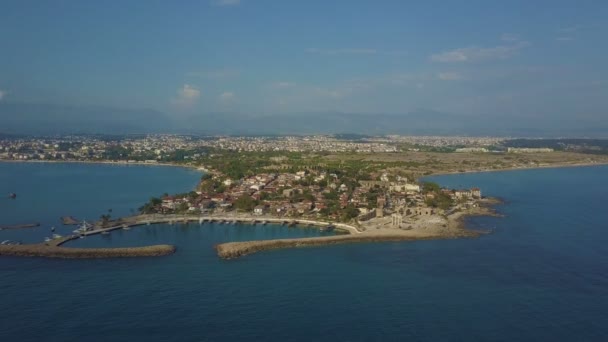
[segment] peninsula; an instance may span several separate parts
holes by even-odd
[[[263,241],[229,242],[215,246],[219,257],[228,259],[270,249],[350,243],[474,237],[484,233],[467,230],[463,222],[465,217],[473,215],[496,215],[492,205],[500,203],[496,199],[486,198],[478,188],[448,189],[424,180],[425,175],[460,172],[472,172],[545,167],[608,164],[608,156],[601,141],[597,148],[586,142],[578,145],[550,142],[507,140],[496,138],[399,137],[395,136],[346,139],[342,137],[222,137],[203,139],[180,136],[146,136],[139,138],[123,138],[113,142],[109,139],[55,140],[24,140],[1,142],[6,152],[0,156],[6,160],[55,160],[157,164],[169,164],[197,168],[205,171],[197,187],[188,193],[166,194],[152,198],[139,208],[140,215],[115,219],[108,213],[90,227],[84,227],[71,236],[57,238],[44,244],[0,246],[0,255],[67,257],[110,257],[166,255],[174,252],[176,247],[167,245],[132,248],[87,249],[63,247],[64,243],[83,235],[108,234],[113,230],[148,224],[190,222],[218,222],[254,224],[275,223],[291,226],[315,226],[324,231],[338,231],[346,234],[300,239],[286,239]],[[74,224],[77,220],[64,216],[63,224]],[[26,154],[31,147],[42,153]],[[62,151],[48,154],[47,150]]]

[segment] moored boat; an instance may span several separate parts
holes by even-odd
[[[93,229],[93,225],[83,220],[83,221],[79,227],[75,230],[73,232],[77,234],[81,234],[91,230]]]

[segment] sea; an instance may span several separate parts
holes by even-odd
[[[478,238],[425,241],[356,244],[267,251],[232,260],[219,260],[213,247],[220,242],[322,235],[317,229],[276,226],[202,224],[145,226],[77,240],[65,246],[112,247],[165,243],[177,245],[177,252],[172,256],[144,258],[68,260],[36,258],[0,257],[0,341],[394,341],[608,341],[608,166],[596,166],[447,175],[426,178],[449,188],[481,187],[484,196],[500,197],[504,202],[496,208],[505,217],[475,217],[467,219],[468,227],[491,232]],[[17,199],[0,198],[0,225],[39,221],[42,226],[18,231],[0,231],[0,238],[37,242],[48,236],[53,224],[60,234],[71,231],[57,220],[63,214],[93,221],[112,208],[112,215],[127,215],[154,195],[192,190],[201,174],[184,168],[77,164],[0,163],[0,194],[17,193]]]

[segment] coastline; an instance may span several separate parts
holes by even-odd
[[[543,169],[562,168],[588,167],[599,166],[604,166],[608,165],[608,162],[590,162],[586,163],[576,163],[570,164],[564,163],[560,163],[544,165],[539,165],[528,167],[511,167],[500,169],[488,169],[476,170],[454,171],[450,171],[433,173],[419,177],[422,178],[433,176],[449,175],[458,174],[481,173],[497,172],[501,172],[529,170]]]
[[[450,215],[447,226],[421,230],[382,229],[374,231],[361,231],[353,225],[348,224],[304,219],[280,218],[246,215],[234,216],[158,215],[141,215],[123,218],[113,222],[113,226],[97,229],[84,234],[88,236],[123,228],[165,223],[186,223],[197,222],[201,224],[208,222],[237,222],[254,225],[265,221],[271,223],[288,223],[297,225],[301,227],[314,226],[323,227],[332,226],[337,230],[346,232],[346,234],[308,238],[261,240],[222,243],[215,246],[218,256],[224,259],[231,259],[266,250],[312,246],[320,246],[350,243],[375,242],[389,242],[479,237],[487,232],[474,231],[467,228],[464,222],[467,217],[474,216],[497,216],[492,207],[501,202],[493,199],[486,202],[484,206],[465,212],[460,212]],[[79,237],[74,234],[45,244],[5,245],[0,245],[0,256],[38,257],[59,258],[111,258],[165,256],[175,253],[176,247],[172,245],[158,245],[139,247],[115,248],[81,248],[63,247],[62,245]]]
[[[9,163],[44,163],[89,164],[99,164],[106,165],[127,166],[131,165],[142,166],[152,166],[177,167],[189,169],[201,172],[208,173],[209,171],[203,167],[189,164],[167,163],[123,162],[125,161],[90,161],[68,160],[24,160],[0,159],[0,163],[4,162]],[[498,169],[472,169],[461,171],[445,171],[435,172],[418,177],[421,178],[434,176],[458,174],[479,173],[528,170],[558,168],[581,167],[603,166],[608,165],[608,161],[604,162],[567,163],[559,163],[543,165],[538,165],[526,167],[510,167]]]
[[[203,168],[199,166],[182,164],[172,163],[156,163],[134,162],[112,161],[90,161],[68,160],[22,160],[4,159],[0,159],[0,163],[4,162],[9,163],[38,163],[43,164],[47,163],[68,164],[100,164],[104,165],[127,166],[133,165],[136,166],[152,166],[175,167],[179,167],[193,170],[201,172],[209,172]]]
[[[503,202],[496,199],[488,199],[485,203],[477,208],[451,214],[441,227],[429,220],[420,219],[413,229],[383,228],[379,230],[369,230],[349,224],[329,222],[311,219],[284,218],[238,214],[202,216],[196,215],[160,215],[156,217],[143,215],[124,218],[115,226],[99,230],[95,233],[120,229],[123,225],[136,226],[148,224],[169,223],[216,221],[251,223],[266,221],[276,223],[292,223],[313,226],[333,226],[338,230],[343,230],[349,234],[342,235],[306,238],[267,240],[257,240],[238,242],[227,242],[215,246],[218,256],[225,259],[231,259],[266,250],[312,246],[330,245],[348,243],[405,241],[477,237],[486,233],[469,229],[466,224],[466,219],[473,216],[498,216],[493,207]],[[175,246],[164,245],[159,249],[155,246],[131,248],[80,248],[60,247],[59,245],[72,239],[72,237],[52,246],[48,246],[37,244],[13,246],[0,246],[0,255],[56,257],[63,258],[96,258],[138,256],[153,256],[168,255],[175,252]],[[608,162],[591,162],[589,163],[566,163],[486,170],[469,170],[462,172],[439,172],[421,177],[456,174],[511,171],[556,168],[606,166]],[[51,163],[79,163],[117,165],[138,165],[184,167],[202,171],[195,166],[166,163],[155,164],[139,162],[134,163],[103,161],[26,161],[0,160],[0,162]]]
[[[475,216],[490,216],[499,217],[493,206],[503,203],[499,199],[491,198],[485,201],[482,206],[466,212],[458,212],[451,215],[447,218],[447,225],[423,227],[423,229],[403,230],[397,228],[373,230],[361,232],[357,229],[358,234],[351,231],[346,235],[341,235],[321,237],[246,241],[221,243],[215,246],[218,257],[225,259],[233,259],[263,251],[279,249],[306,247],[314,247],[350,243],[365,243],[431,240],[466,238],[476,238],[489,232],[477,231],[467,228],[465,222],[467,218]]]

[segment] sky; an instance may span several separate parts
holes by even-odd
[[[106,1],[58,1],[2,0],[0,4],[0,104],[41,104],[159,111],[171,118],[205,117],[211,113],[229,113],[233,116],[296,115],[327,112],[404,115],[421,110],[440,112],[462,120],[497,118],[504,122],[532,119],[536,122],[574,119],[582,125],[593,126],[608,121],[608,43],[608,1],[490,1],[314,0]]]

